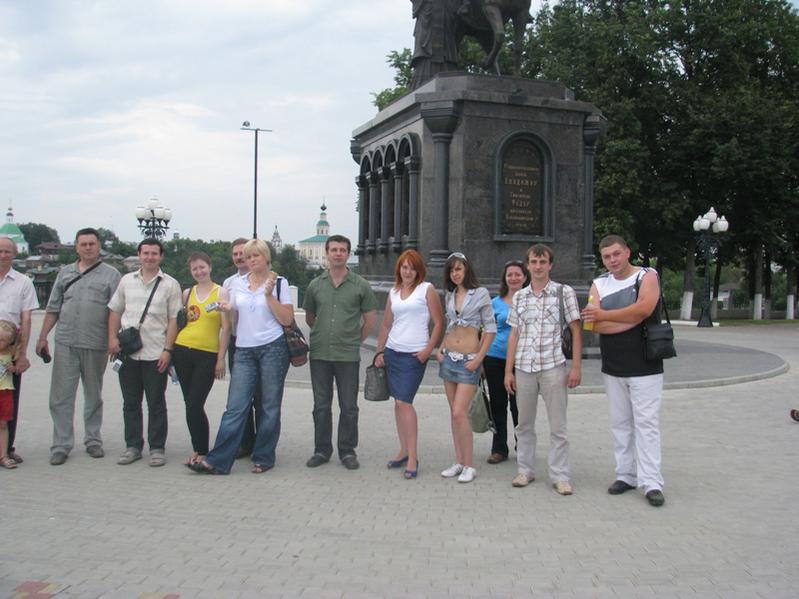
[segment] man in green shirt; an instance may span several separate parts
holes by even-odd
[[[340,410],[337,444],[339,458],[347,469],[353,470],[359,467],[355,449],[358,443],[358,409],[357,402],[360,360],[360,344],[370,333],[376,322],[377,301],[368,282],[348,269],[346,265],[351,249],[350,239],[340,235],[333,235],[327,239],[325,246],[328,270],[311,282],[307,290],[303,306],[306,313],[306,321],[310,328],[310,365],[314,404],[315,450],[306,465],[313,468],[328,462],[332,454],[332,408],[333,384],[335,379]]]

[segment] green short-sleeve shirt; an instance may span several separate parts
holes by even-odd
[[[339,287],[334,287],[330,279],[329,272],[325,272],[311,282],[306,292],[303,309],[315,315],[315,322],[310,333],[310,358],[331,361],[360,361],[361,325],[362,314],[375,310],[378,306],[376,298],[369,284],[364,278],[349,271]]]

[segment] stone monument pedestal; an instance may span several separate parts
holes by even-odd
[[[394,262],[405,248],[418,249],[429,267],[428,277],[440,289],[443,265],[451,251],[463,252],[475,268],[481,283],[492,287],[497,284],[506,260],[523,259],[527,248],[537,241],[551,245],[556,255],[552,278],[581,289],[583,295],[594,273],[594,252],[592,235],[594,150],[604,119],[594,105],[574,100],[573,92],[560,83],[509,77],[449,73],[442,73],[378,113],[376,117],[354,131],[351,151],[360,168],[356,182],[359,192],[359,233],[357,247],[361,274],[377,285],[393,277]]]

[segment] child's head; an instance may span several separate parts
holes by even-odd
[[[14,323],[6,320],[0,320],[0,351],[5,350],[15,343],[17,336],[17,329]]]

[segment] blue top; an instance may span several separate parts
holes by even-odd
[[[504,360],[506,360],[508,340],[511,328],[507,321],[510,308],[501,297],[497,296],[491,301],[497,326],[497,333],[487,353],[488,356]]]

